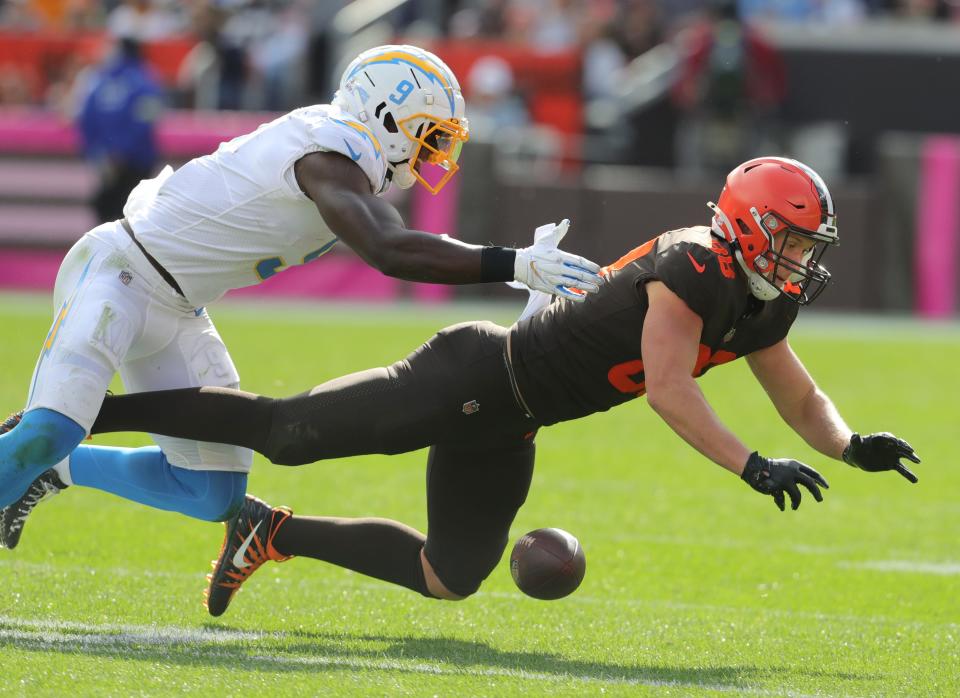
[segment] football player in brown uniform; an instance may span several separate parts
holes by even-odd
[[[501,558],[512,521],[527,495],[534,464],[534,436],[539,428],[599,412],[645,394],[651,407],[690,445],[784,509],[787,496],[796,510],[804,486],[818,502],[827,483],[816,470],[795,460],[766,458],[746,445],[721,422],[694,380],[711,368],[744,357],[785,422],[819,453],[869,471],[894,470],[917,482],[900,458],[919,462],[910,445],[886,432],[861,436],[851,430],[791,349],[786,337],[800,307],[814,300],[831,279],[820,258],[838,240],[833,202],[823,180],[805,164],[771,156],[748,161],[729,173],[710,225],[669,231],[643,244],[604,269],[601,289],[579,304],[560,298],[508,329],[485,321],[446,327],[401,362],[326,382],[301,395],[281,400],[222,388],[201,388],[107,397],[93,432],[140,430],[197,440],[232,443],[255,449],[277,464],[294,465],[357,454],[393,454],[428,447],[427,480],[428,536],[393,520],[299,517],[248,495],[241,512],[231,520],[208,589],[208,610],[221,615],[242,583],[266,561],[305,555],[395,583],[432,597],[459,599],[474,593]]]

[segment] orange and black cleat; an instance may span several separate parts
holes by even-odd
[[[225,612],[235,594],[246,580],[267,561],[283,562],[293,556],[283,556],[274,549],[272,541],[280,525],[292,515],[291,509],[283,507],[273,508],[261,500],[248,494],[238,514],[225,523],[226,529],[224,541],[217,559],[212,561],[213,573],[207,576],[209,583],[205,593],[204,604],[212,616],[220,616]]]

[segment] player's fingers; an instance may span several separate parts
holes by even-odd
[[[576,287],[586,292],[591,293],[599,290],[599,285],[593,280],[588,278],[586,279],[569,275],[568,273],[563,275],[563,280],[566,285]]]
[[[799,469],[802,474],[810,478],[820,486],[826,489],[829,489],[829,484],[819,472],[809,466],[801,465]]]
[[[905,466],[898,462],[895,466],[895,470],[899,473],[905,478],[912,483],[916,484],[918,481],[918,477],[909,469]]]
[[[777,506],[782,512],[785,511],[785,498],[784,494],[782,490],[778,490],[772,494],[774,500]]]
[[[577,292],[577,289],[573,289],[560,285],[555,286],[557,295],[559,295],[573,302],[581,303],[585,301],[587,296],[586,292]]]
[[[599,275],[589,270],[567,264],[563,264],[559,272],[560,275],[575,280],[579,283],[587,283],[595,285],[599,285],[601,278]]]
[[[801,473],[797,478],[797,482],[805,487],[813,496],[817,502],[822,502],[823,498],[822,493],[813,479]]]
[[[600,282],[600,277],[586,270],[573,266],[569,265],[565,262],[555,261],[544,261],[536,265],[540,275],[553,283],[557,283],[572,282],[579,287],[582,284],[591,284],[596,285]]]
[[[800,506],[801,500],[801,494],[796,484],[792,482],[784,486],[790,498],[791,503],[791,507],[794,511]]]
[[[921,461],[912,448],[905,442],[901,441],[898,446],[897,452],[899,457],[907,458],[909,460],[915,463],[920,463]]]
[[[582,270],[587,273],[598,274],[601,268],[599,265],[583,257],[569,254],[565,254],[563,260],[564,266]]]

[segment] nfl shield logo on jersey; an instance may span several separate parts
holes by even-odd
[[[475,413],[479,411],[480,407],[479,403],[475,400],[472,400],[463,404],[462,411],[465,415],[470,415]]]

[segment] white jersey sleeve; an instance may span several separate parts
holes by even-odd
[[[291,112],[291,118],[302,122],[308,133],[311,142],[317,147],[313,149],[339,153],[349,158],[358,164],[367,176],[373,193],[380,194],[386,187],[386,179],[387,165],[380,144],[370,129],[355,118],[342,112],[333,114],[328,110],[318,111],[316,107],[308,107]],[[293,177],[293,186],[299,188]]]
[[[215,153],[192,160],[174,172],[166,170],[157,178],[141,183],[128,200],[124,212],[139,240],[178,282],[188,299],[199,306],[211,302],[230,289],[256,284],[290,266],[310,262],[331,248],[337,239],[296,181],[294,163],[309,153],[323,151],[340,153],[356,162],[368,178],[372,192],[380,193],[386,186],[387,165],[379,143],[367,127],[335,106],[319,105],[295,110],[249,133],[222,144]]]

